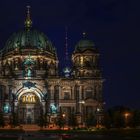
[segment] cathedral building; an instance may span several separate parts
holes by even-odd
[[[75,45],[75,49],[71,57],[72,67],[66,67],[62,70],[58,69],[59,61],[57,55],[56,49],[48,38],[45,34],[37,30],[32,27],[32,21],[30,16],[30,12],[29,7],[27,11],[27,16],[25,20],[25,25],[24,29],[17,32],[12,35],[7,41],[5,45],[0,52],[0,108],[4,115],[5,120],[9,121],[12,114],[13,113],[17,114],[19,123],[22,124],[37,124],[39,120],[41,115],[46,115],[49,124],[55,124],[58,119],[62,114],[65,118],[67,125],[72,115],[76,118],[78,124],[84,124],[89,115],[93,115],[93,119],[98,120],[103,111],[103,98],[102,96],[103,80],[101,72],[99,65],[99,53],[93,41],[83,38]],[[64,71],[64,76],[59,75],[59,71]]]

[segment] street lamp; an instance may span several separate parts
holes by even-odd
[[[100,112],[100,108],[97,108],[97,112]]]
[[[127,128],[128,122],[128,121],[130,114],[129,112],[125,112],[124,114],[125,124]]]
[[[100,122],[99,114],[100,112],[100,108],[98,108],[96,109],[97,115],[96,114],[97,120],[96,124],[97,122],[96,126],[97,124],[97,128],[99,128]]]
[[[63,125],[63,130],[65,127],[65,123],[66,119],[65,121],[66,114],[64,112],[62,115],[62,119],[63,123],[62,121]]]
[[[64,119],[66,115],[65,114],[64,112],[62,115],[62,116]]]

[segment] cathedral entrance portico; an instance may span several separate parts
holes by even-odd
[[[15,101],[14,112],[17,112],[20,125],[21,124],[38,124],[39,122],[40,115],[45,113],[45,106],[44,95],[39,88],[38,88],[34,86],[29,86],[31,87],[25,86],[22,87],[17,91],[15,95],[16,99]],[[30,85],[32,85],[34,84],[30,82]]]
[[[41,111],[41,104],[39,98],[36,94],[31,92],[26,92],[28,93],[25,93],[20,97],[19,102],[18,114],[20,122],[21,123],[29,124],[38,123],[39,118]]]

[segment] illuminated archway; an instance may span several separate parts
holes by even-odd
[[[23,89],[23,87],[19,89],[15,95],[16,95],[16,100],[17,98],[18,102],[22,95],[23,97],[23,94],[28,93],[33,93],[39,98],[40,102],[44,99],[44,95],[42,91],[40,89],[36,88],[34,88],[34,87],[29,89],[29,88],[24,87]]]
[[[43,111],[42,103],[44,100],[44,96],[43,92],[39,89],[35,87],[27,88],[29,87],[23,87],[19,89],[15,95],[16,95],[16,99],[18,103],[18,107],[17,110],[18,108],[19,119],[20,123],[30,124],[34,123],[38,123],[40,116],[42,109]]]

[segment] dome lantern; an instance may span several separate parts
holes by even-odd
[[[25,22],[25,26],[28,31],[32,26],[32,22],[30,14],[30,6],[27,6],[27,14]]]

